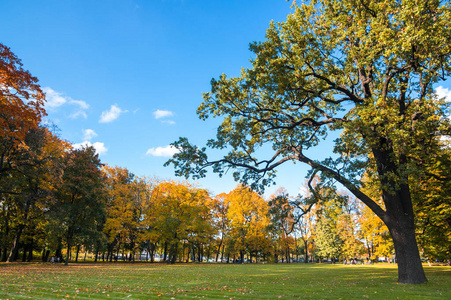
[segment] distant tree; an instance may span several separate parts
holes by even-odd
[[[55,225],[60,227],[63,234],[62,238],[66,243],[67,249],[65,263],[67,265],[69,261],[69,255],[72,247],[77,240],[81,240],[89,236],[99,236],[99,224],[105,221],[105,213],[106,195],[103,174],[101,170],[102,165],[95,150],[92,146],[87,146],[80,149],[74,149],[66,153],[64,161],[63,172],[60,184],[55,192],[55,197],[50,209],[50,216]]]
[[[205,120],[210,116],[223,118],[215,139],[206,143],[210,148],[231,150],[220,160],[209,160],[205,148],[199,148],[189,143],[185,137],[172,144],[180,151],[168,163],[174,164],[178,176],[205,177],[207,166],[220,174],[232,169],[236,179],[258,188],[271,183],[279,166],[290,161],[305,163],[331,180],[338,181],[382,219],[387,226],[393,239],[398,263],[398,282],[409,284],[426,282],[415,235],[415,219],[411,191],[414,178],[431,172],[428,166],[433,167],[429,158],[439,151],[440,136],[451,132],[444,102],[435,96],[433,85],[449,77],[451,66],[451,11],[449,2],[424,0],[382,1],[320,0],[304,2],[283,23],[270,25],[264,42],[251,44],[250,49],[255,55],[250,69],[243,69],[241,76],[231,79],[222,74],[219,79],[212,79],[212,92],[204,94],[204,101],[197,110],[200,118]],[[332,131],[342,134],[335,141],[334,156],[319,162],[310,150],[317,146]],[[364,172],[375,178],[382,195],[383,206],[363,192],[361,179]],[[261,160],[262,148],[274,150],[268,157]]]
[[[44,219],[44,211],[48,209],[47,200],[51,196],[57,182],[57,178],[61,172],[61,158],[69,145],[62,141],[54,134],[44,127],[38,127],[35,129],[30,129],[23,142],[13,151],[10,154],[9,160],[12,162],[20,162],[11,171],[8,177],[0,178],[0,187],[8,187],[9,191],[4,194],[9,194],[8,198],[8,217],[5,221],[10,222],[7,226],[14,231],[14,236],[7,261],[11,262],[16,259],[18,249],[23,231],[27,228],[34,231],[39,228]],[[33,243],[33,235],[28,239]],[[28,251],[32,251],[32,247],[28,247]]]
[[[153,202],[151,214],[145,217],[150,219],[150,231],[164,246],[167,262],[172,264],[175,263],[180,251],[181,241],[187,241],[192,244],[201,247],[208,244],[213,239],[214,231],[212,220],[210,196],[206,190],[196,188],[186,183],[167,182],[163,182],[156,186],[153,192],[152,199]],[[201,253],[199,253],[199,258],[201,257]]]
[[[295,229],[296,221],[294,214],[294,207],[290,204],[289,200],[289,196],[286,190],[280,187],[273,196],[272,194],[268,203],[269,207],[270,223],[270,229],[278,235],[279,239],[279,243],[283,248],[284,255],[287,262],[290,262],[290,248],[295,246],[294,241],[290,234],[292,234]]]
[[[103,169],[107,178],[105,182],[106,183],[108,199],[107,202],[107,216],[105,225],[103,230],[107,236],[109,244],[109,250],[110,260],[114,246],[118,254],[121,248],[131,250],[133,254],[136,250],[139,232],[139,224],[143,208],[138,187],[138,182],[134,175],[127,168],[105,166]]]
[[[240,185],[227,195],[229,203],[228,218],[230,221],[230,233],[227,238],[229,247],[233,246],[233,252],[237,253],[240,258],[240,262],[244,262],[244,256],[247,252],[256,257],[258,253],[268,253],[270,244],[268,234],[269,219],[268,214],[268,207],[267,202],[255,192],[245,186]]]
[[[214,198],[212,203],[213,207],[213,218],[215,226],[217,231],[220,236],[216,254],[216,261],[218,261],[219,255],[221,252],[221,261],[222,261],[224,254],[225,243],[224,242],[226,238],[230,232],[230,221],[228,217],[228,212],[230,204],[227,197],[227,194],[221,193]]]
[[[344,214],[343,206],[346,202],[347,198],[337,193],[335,188],[327,186],[321,186],[321,188],[317,187],[321,191],[318,194],[320,198],[317,204],[316,214],[317,216],[315,231],[315,243],[319,256],[329,258],[334,262],[342,253],[344,242],[340,234],[339,228],[339,218]]]
[[[375,260],[379,257],[389,257],[393,254],[394,248],[392,240],[388,229],[379,217],[376,216],[370,209],[366,207],[362,207],[360,216],[359,217],[360,234],[359,235],[361,239],[365,244],[369,259]]]

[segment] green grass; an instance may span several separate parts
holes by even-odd
[[[172,265],[137,263],[133,264],[125,263],[83,263],[66,266],[53,264],[18,264],[0,264],[0,299],[61,299],[65,298],[86,299],[146,299],[150,298],[175,299],[193,298],[216,299],[363,299],[451,299],[451,267],[425,267],[428,283],[420,285],[402,285],[396,283],[397,271],[395,266],[386,264],[378,265],[280,264],[219,265],[213,264],[182,264]]]

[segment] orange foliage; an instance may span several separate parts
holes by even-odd
[[[31,129],[36,128],[42,117],[46,115],[44,108],[45,95],[38,84],[37,78],[32,76],[29,72],[23,69],[20,59],[7,47],[0,43],[0,129],[1,127],[0,136],[3,140],[15,141],[23,141],[27,132]]]

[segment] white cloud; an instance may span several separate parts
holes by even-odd
[[[49,108],[55,109],[64,105],[65,104],[69,104],[73,105],[78,106],[78,110],[77,110],[69,115],[70,118],[75,119],[79,117],[87,118],[87,115],[85,111],[89,108],[89,104],[84,101],[80,100],[75,100],[56,91],[49,87],[44,87],[43,90],[46,95],[46,102],[45,106]]]
[[[75,149],[79,149],[84,146],[93,146],[95,149],[97,154],[101,155],[106,153],[109,150],[105,147],[104,143],[98,142],[92,143],[88,141],[83,141],[85,142],[73,144],[72,147]]]
[[[166,120],[161,122],[164,123],[172,125],[176,124],[176,122],[171,120]]]
[[[151,148],[147,150],[146,155],[150,155],[158,157],[171,157],[175,154],[179,152],[180,151],[173,146],[169,145],[168,146],[162,147]]]
[[[69,115],[69,118],[73,119],[77,119],[79,117],[84,117],[82,118],[87,119],[87,115],[84,111],[80,110],[78,111],[77,111]]]
[[[67,99],[60,94],[62,93],[57,92],[49,87],[44,87],[42,89],[46,95],[46,99],[47,101],[45,105],[52,108],[60,107],[61,106],[67,102]]]
[[[83,131],[84,135],[84,139],[88,141],[89,141],[93,138],[97,136],[97,134],[94,130],[90,129],[87,129]]]
[[[444,98],[447,100],[445,101],[451,102],[451,91],[447,88],[441,87],[443,86],[438,86],[435,90],[436,93],[439,98]]]
[[[173,116],[173,112],[165,110],[157,110],[153,113],[155,117],[155,119],[166,118],[164,117],[169,117]]]
[[[110,110],[102,112],[99,122],[102,123],[108,123],[113,121],[119,117],[120,115],[121,114],[126,112],[128,112],[121,109],[116,105],[111,105]]]
[[[88,104],[84,101],[80,100],[76,100],[70,99],[69,103],[72,104],[78,105],[80,108],[85,110],[89,108],[90,107],[89,104]]]

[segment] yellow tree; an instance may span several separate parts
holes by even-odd
[[[207,191],[193,187],[187,183],[167,182],[163,182],[156,186],[152,196],[152,207],[151,214],[145,217],[149,218],[150,230],[155,237],[164,245],[165,251],[164,259],[169,263],[175,263],[180,249],[180,245],[182,241],[187,241],[193,245],[199,246],[199,249],[213,237],[214,231],[212,220],[210,201],[210,197]]]
[[[388,229],[381,219],[370,210],[366,207],[362,207],[360,217],[359,215],[360,235],[361,239],[365,242],[369,259],[375,260],[379,257],[389,257],[393,254],[394,250],[394,246]]]
[[[358,219],[360,212],[358,204],[356,199],[349,195],[344,194],[347,198],[347,202],[343,203],[343,212],[338,218],[337,228],[340,238],[343,242],[341,252],[343,259],[356,258],[361,256],[365,251],[363,242],[359,238],[358,225]]]
[[[108,194],[107,211],[107,217],[104,231],[108,239],[108,256],[112,261],[114,248],[118,257],[120,250],[131,250],[133,258],[137,245],[139,223],[142,210],[142,204],[134,174],[125,168],[117,167],[104,166],[103,170],[107,177],[106,181]]]
[[[256,257],[260,254],[264,254],[269,252],[268,248],[270,244],[268,236],[269,217],[268,216],[268,205],[266,201],[255,192],[249,188],[239,184],[235,189],[228,194],[229,205],[228,218],[230,221],[231,230],[228,240],[232,241],[233,249],[239,254],[241,263],[244,262],[244,256],[247,251]]]
[[[228,218],[228,212],[230,204],[226,193],[221,193],[212,199],[213,213],[214,223],[217,231],[219,235],[220,235],[216,253],[216,261],[218,261],[219,255],[221,252],[221,261],[223,260],[224,254],[224,250],[225,246],[224,241],[225,237],[229,234],[230,230],[230,221]]]

